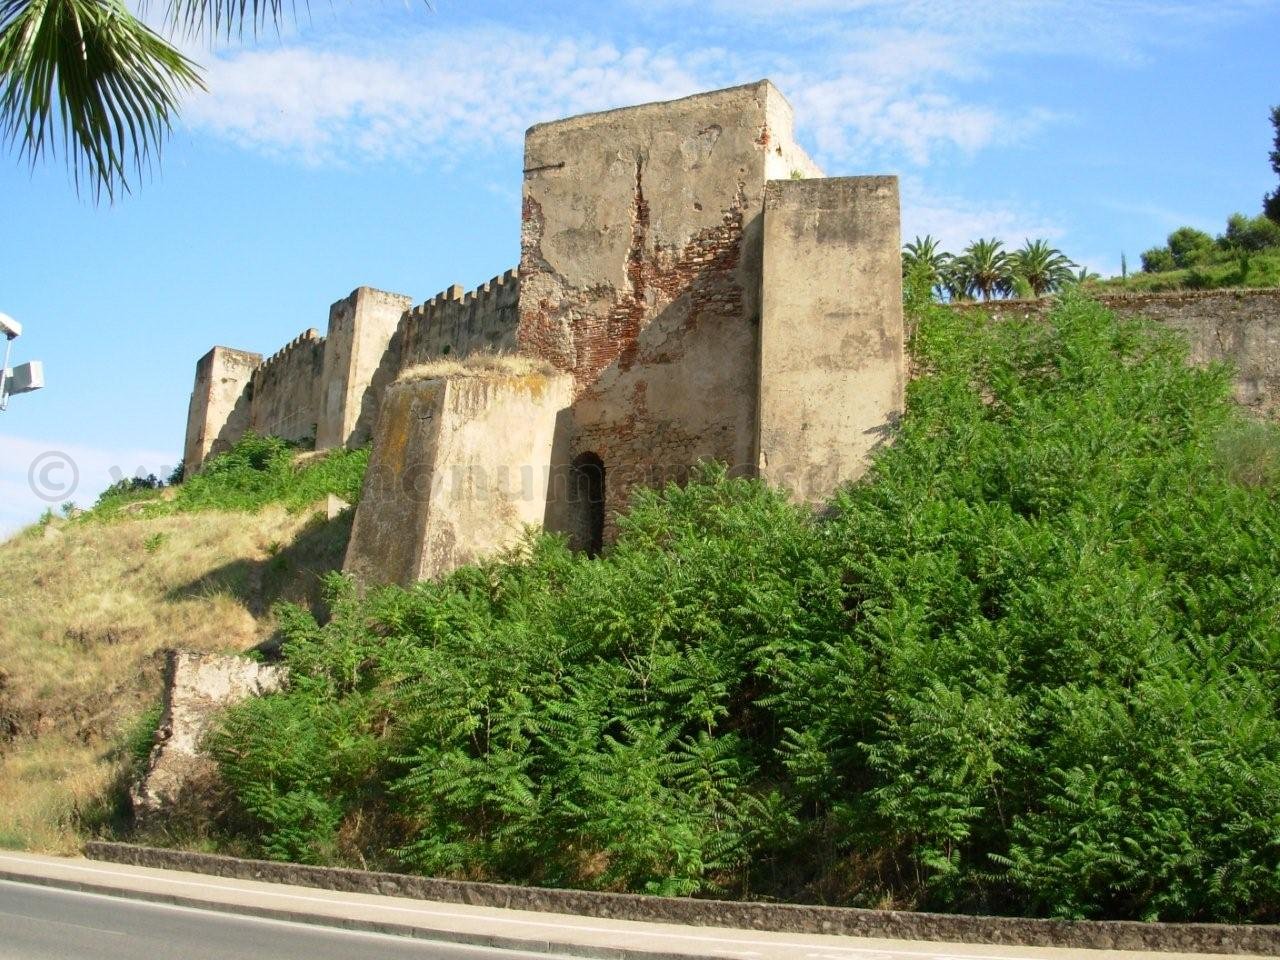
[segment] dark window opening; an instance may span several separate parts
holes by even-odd
[[[600,456],[589,452],[580,455],[572,462],[571,481],[571,503],[576,522],[574,524],[574,545],[592,557],[599,556],[603,546],[605,511],[605,468]]]

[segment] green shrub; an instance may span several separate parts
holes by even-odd
[[[233,708],[212,743],[234,801],[235,841],[271,857],[378,864],[459,877],[679,894],[700,893],[1036,915],[1275,922],[1280,916],[1280,507],[1272,487],[1243,478],[1227,457],[1242,423],[1230,404],[1228,371],[1189,367],[1184,344],[1068,293],[1048,320],[989,322],[916,303],[913,356],[923,375],[911,384],[901,431],[864,481],[843,490],[819,518],[763,484],[708,466],[687,486],[638,493],[614,546],[592,561],[550,536],[440,582],[360,596],[340,577],[331,581],[333,619],[322,626],[298,608],[281,609],[289,689]]]
[[[1219,246],[1228,251],[1241,251],[1254,252],[1266,249],[1280,247],[1280,224],[1260,215],[1251,219],[1238,213],[1229,217],[1226,231],[1218,240]]]
[[[1172,253],[1166,245],[1147,250],[1141,254],[1142,270],[1146,273],[1159,273],[1173,270],[1177,267]]]
[[[1189,268],[1205,262],[1211,255],[1214,248],[1213,238],[1207,233],[1191,227],[1181,227],[1171,233],[1168,238],[1167,245],[1177,268]]]
[[[130,485],[138,481],[123,481],[105,492],[87,518],[108,519],[122,515],[149,516],[204,510],[255,511],[275,502],[299,511],[332,493],[351,503],[358,502],[369,453],[367,448],[333,451],[297,463],[298,446],[281,439],[248,433],[239,439],[228,451],[211,459],[200,471],[172,489],[170,497],[162,497],[158,481],[141,489]]]

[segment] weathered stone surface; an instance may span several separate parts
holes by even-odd
[[[399,366],[402,370],[418,364],[446,357],[459,358],[481,352],[508,353],[516,351],[520,281],[515,270],[509,270],[471,291],[464,292],[457,284],[409,311],[402,320],[403,348]]]
[[[244,699],[279,689],[288,677],[285,668],[263,664],[246,658],[204,653],[171,651],[168,655],[163,711],[146,772],[130,793],[134,815],[144,819],[161,812],[181,809],[187,797],[197,795],[209,786],[217,774],[214,764],[201,750],[202,739],[221,710]]]
[[[254,370],[248,392],[250,403],[249,429],[262,436],[275,436],[291,441],[315,440],[326,345],[316,329],[309,329],[266,360]]]
[[[1280,925],[1047,920],[649,896],[481,883],[337,868],[315,867],[110,843],[89,842],[84,853],[92,859],[150,867],[190,871],[231,878],[292,884],[317,888],[483,906],[684,925],[926,941],[1167,952],[1280,955]]]
[[[894,176],[771,181],[766,187],[764,212],[763,299],[760,339],[759,420],[759,476],[789,490],[803,502],[820,503],[829,498],[839,484],[860,477],[869,464],[871,450],[887,439],[904,406],[904,360],[898,183]]]
[[[571,400],[572,381],[564,376],[539,373],[511,376],[493,372],[478,376],[459,375],[397,383],[387,391],[343,569],[364,584],[407,583],[433,578],[517,543],[525,527],[545,523],[550,467],[564,461],[559,439],[566,435],[564,423]]]
[[[520,303],[519,349],[573,375],[575,395],[569,457],[593,454],[604,464],[606,514],[624,507],[633,486],[683,478],[699,460],[719,459],[742,473],[754,473],[756,438],[756,389],[761,270],[760,216],[769,177],[819,173],[791,137],[791,109],[770,82],[762,82],[673,101],[609,111],[534,126],[526,136]],[[552,519],[556,530],[573,528],[572,509],[562,503]]]
[[[1097,297],[1106,306],[1121,315],[1142,317],[1181,332],[1190,342],[1192,362],[1224,361],[1236,370],[1235,399],[1243,408],[1260,416],[1275,418],[1280,416],[1280,290],[1274,289],[1181,291],[1167,293],[1106,295]],[[958,304],[951,309],[988,312],[997,317],[1037,315],[1049,310],[1054,302],[1050,299]]]
[[[225,450],[249,428],[251,397],[248,388],[254,371],[262,362],[262,355],[218,346],[212,349],[197,362],[193,391],[190,400],[184,449],[184,470],[187,475],[194,474],[207,458]]]
[[[378,398],[394,377],[397,364],[395,336],[402,317],[411,304],[412,297],[361,286],[330,308],[321,372],[316,384],[316,450],[358,446],[368,441],[376,422]]]

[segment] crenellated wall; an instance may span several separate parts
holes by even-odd
[[[276,436],[292,441],[315,440],[316,434],[324,360],[325,339],[314,329],[309,329],[266,360],[254,372],[250,386],[251,394],[249,428],[258,434]]]
[[[400,363],[401,369],[446,356],[460,357],[479,352],[507,353],[516,351],[519,319],[519,280],[516,270],[511,269],[473,290],[464,293],[459,285],[454,285],[406,313],[401,323],[401,350]]]

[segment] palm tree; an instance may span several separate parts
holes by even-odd
[[[1075,264],[1045,240],[1026,240],[1023,247],[1010,256],[1013,273],[1024,280],[1036,298],[1053,292],[1072,279]]]
[[[1076,272],[1072,273],[1068,282],[1073,285],[1077,285],[1089,283],[1101,280],[1101,275],[1095,272],[1091,271],[1086,267],[1080,267]]]
[[[929,234],[922,238],[918,236],[904,246],[902,256],[902,267],[903,277],[916,277],[929,285],[930,290],[945,291],[944,276],[952,257],[949,253],[941,250],[937,240]]]
[[[977,240],[970,244],[956,260],[956,268],[959,275],[956,279],[964,288],[966,292],[981,296],[983,300],[990,300],[994,295],[1007,293],[1012,287],[1011,257],[1002,249],[1004,245],[1002,241],[993,238]]]
[[[129,10],[124,0],[0,0],[0,139],[34,165],[47,156],[64,153],[77,189],[87,180],[96,196],[113,198],[149,169],[158,156],[185,91],[204,88],[198,66]],[[236,36],[280,25],[296,12],[294,0],[165,0],[163,29],[196,37]],[[148,0],[141,0],[140,9],[145,16]]]

